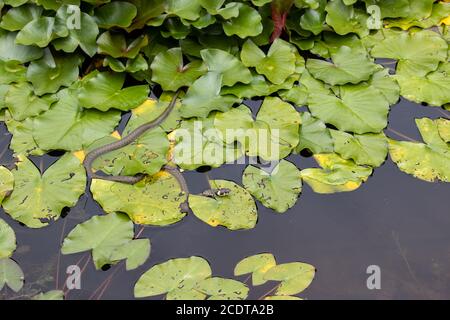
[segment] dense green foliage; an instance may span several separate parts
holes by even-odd
[[[450,119],[417,119],[424,143],[392,140],[385,135],[390,109],[402,96],[411,101],[450,110],[450,2],[430,0],[151,0],[112,1],[108,0],[0,0],[0,118],[12,135],[10,148],[17,159],[16,168],[10,170],[0,165],[0,203],[11,217],[31,228],[39,228],[60,217],[63,207],[73,207],[84,191],[87,177],[81,162],[89,151],[118,139],[161,114],[177,90],[183,90],[174,111],[161,126],[148,132],[127,147],[103,156],[94,163],[95,169],[114,175],[149,174],[148,178],[133,186],[95,179],[90,187],[94,198],[112,218],[95,217],[74,229],[63,245],[64,254],[92,250],[97,268],[126,259],[128,269],[136,268],[148,258],[150,242],[134,240],[133,223],[159,226],[172,224],[185,218],[178,206],[186,199],[174,179],[159,170],[168,163],[185,170],[193,170],[203,166],[217,167],[245,156],[270,161],[280,161],[273,172],[254,166],[247,166],[240,183],[216,179],[213,186],[231,188],[231,195],[218,199],[189,194],[189,203],[195,216],[211,226],[224,226],[231,230],[255,228],[258,216],[255,200],[282,214],[295,205],[305,182],[317,193],[355,191],[390,156],[402,171],[428,182],[450,182]],[[246,298],[247,287],[228,279],[212,278],[208,265],[203,267],[200,280],[185,289],[171,283],[162,291],[149,290],[149,278],[163,281],[172,270],[160,265],[161,273],[144,276],[135,288],[137,297],[167,293],[169,298]],[[277,294],[287,296],[301,291],[311,283],[294,276],[303,272],[303,265],[294,264],[285,267],[273,267],[266,277],[254,272],[253,282],[259,283],[269,280],[284,281]],[[0,220],[0,237],[9,237],[0,250],[0,288],[5,283],[15,290],[20,289],[23,276],[10,256],[15,242]],[[44,173],[39,171],[30,160],[29,156],[41,156],[55,150],[66,153]],[[312,153],[319,166],[314,168],[298,168],[285,158],[305,151]],[[277,137],[260,144],[251,144],[247,137],[262,129]],[[123,238],[94,242],[92,235],[101,236],[108,228],[118,228]],[[259,99],[263,102],[256,115],[242,102],[247,99]],[[191,142],[182,136],[182,131],[201,139],[200,149],[192,150]],[[115,132],[123,114],[132,115],[123,133]],[[239,296],[219,296],[217,287],[232,291],[238,286]],[[244,130],[244,135],[231,137],[223,134],[230,129]],[[245,268],[237,273],[262,271],[256,260],[255,269]],[[163,90],[159,101],[148,95]],[[49,292],[48,297],[60,297],[60,292]]]

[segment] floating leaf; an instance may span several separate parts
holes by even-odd
[[[162,226],[172,224],[177,222],[184,218],[185,214],[180,209],[180,205],[185,201],[187,196],[182,191],[176,178],[164,171],[153,176],[147,177],[139,183],[132,185],[97,179],[92,180],[91,191],[95,200],[100,203],[104,211],[109,213],[116,212],[123,212],[129,215],[133,222],[137,224]]]
[[[151,65],[152,73],[152,80],[155,82],[160,84],[163,90],[175,91],[182,87],[191,85],[196,80],[206,72],[205,68],[200,60],[195,60],[185,65],[183,63],[183,57],[181,48],[172,48],[172,49],[159,53],[154,59]]]
[[[396,163],[400,170],[422,180],[432,182],[439,180],[446,182],[450,182],[450,149],[446,141],[441,137],[439,129],[439,124],[446,123],[447,127],[450,121],[442,119],[439,122],[426,118],[416,119],[416,124],[420,132],[425,143],[420,143],[404,141],[396,141],[389,138],[389,153],[393,161]]]
[[[236,35],[243,39],[250,37],[259,35],[263,30],[262,19],[258,12],[254,9],[247,5],[243,5],[239,7],[239,13],[238,17],[232,18],[228,20],[223,23],[223,29],[226,35],[229,36]]]
[[[43,55],[43,50],[39,48],[31,46],[27,46],[16,44],[15,39],[16,41],[17,32],[7,32],[0,29],[0,60],[5,61],[17,61],[21,63],[25,63],[41,58]]]
[[[41,175],[38,169],[29,159],[20,154],[16,169],[12,171],[14,176],[15,186],[11,196],[6,199],[3,204],[4,210],[13,218],[31,228],[40,228],[48,225],[48,221],[58,219],[63,208],[74,206],[85,189],[86,181],[86,177],[84,169],[81,164],[79,159],[73,155],[68,153],[61,158]]]
[[[55,93],[62,87],[68,87],[78,80],[79,72],[78,66],[81,62],[80,58],[76,55],[64,56],[57,56],[53,57],[54,65],[49,65],[47,60],[44,58],[32,62],[28,68],[27,73],[27,80],[33,84],[34,90],[37,95],[42,95],[48,93]]]
[[[115,110],[110,110],[106,112],[101,112],[97,110],[88,110],[81,108],[75,93],[68,89],[59,91],[57,95],[58,102],[53,105],[51,109],[34,119],[33,136],[39,147],[45,150],[58,150],[77,151],[110,134],[118,124],[120,120],[120,112]]]
[[[401,95],[410,100],[419,103],[426,103],[432,106],[442,106],[450,102],[450,62],[442,63],[436,71],[431,72],[425,76],[421,76],[417,74],[412,74],[408,72],[398,72],[396,76],[395,76],[401,88]]]
[[[331,85],[343,85],[349,83],[356,84],[360,82],[369,80],[370,76],[375,72],[376,66],[366,55],[355,53],[350,47],[342,46],[336,53],[331,55],[333,63],[322,60],[312,59],[308,59],[307,63],[307,67],[309,71],[315,78],[323,81]]]
[[[113,73],[102,73],[95,71],[83,79],[82,85],[78,92],[79,102],[85,108],[94,108],[102,111],[106,111],[110,109],[116,109],[126,111],[136,107],[143,103],[147,99],[149,92],[149,87],[146,85],[133,86],[122,89],[125,82],[125,74]]]
[[[205,300],[207,296],[204,294],[194,289],[174,289],[169,292],[168,292],[166,296],[166,300],[191,300],[189,301],[196,300]]]
[[[144,263],[147,259],[150,253],[150,241],[146,239],[133,240],[134,234],[134,225],[125,214],[112,213],[104,216],[95,216],[87,221],[76,226],[67,236],[64,240],[61,250],[62,254],[71,254],[91,250],[96,269],[100,269],[107,264],[114,264],[123,259],[127,259],[127,270],[133,269]]]
[[[265,300],[303,300],[303,299],[293,296],[268,296],[263,299]]]
[[[182,116],[186,118],[196,117],[205,118],[214,110],[225,111],[229,110],[234,103],[240,100],[230,95],[220,96],[220,90],[222,86],[222,81],[223,77],[221,74],[214,72],[209,72],[197,80],[192,84],[183,100],[183,105],[180,111]]]
[[[194,256],[189,258],[181,258],[169,260],[163,263],[154,266],[141,276],[134,287],[134,296],[138,298],[155,296],[170,293],[175,290],[193,290],[197,283],[207,278],[211,277],[212,273],[209,263],[203,258]]]
[[[266,207],[270,208],[280,213],[286,212],[290,208],[294,206],[302,189],[302,185],[300,177],[300,170],[293,164],[283,159],[278,165],[274,167],[271,173],[253,166],[248,166],[243,173],[243,183],[245,188],[258,200]]]
[[[386,58],[398,60],[397,70],[399,73],[414,74],[420,77],[424,76],[431,71],[435,71],[438,67],[439,63],[447,60],[448,45],[445,40],[441,38],[439,34],[433,31],[427,30],[423,30],[415,32],[405,32],[388,30],[383,33],[384,37],[381,41],[377,41],[371,51],[372,56],[378,58]]]
[[[21,290],[23,286],[24,282],[24,275],[22,270],[18,264],[11,259],[5,258],[0,260],[0,290],[7,286],[15,292],[17,292]]]
[[[355,191],[364,182],[365,182],[372,173],[372,168],[365,167],[356,165],[353,161],[340,158],[337,154],[319,154],[314,156],[318,164],[324,169],[312,168],[305,169],[301,171],[301,177],[315,192],[325,194],[330,193]]]
[[[379,167],[386,159],[388,151],[388,145],[386,137],[383,133],[377,134],[367,134],[359,135],[357,134],[353,135],[343,132],[335,130],[330,130],[332,136],[334,141],[335,152],[341,155],[345,159],[353,159],[357,165],[369,165],[373,167]]]
[[[300,141],[295,150],[298,153],[306,149],[310,151],[315,154],[324,153],[328,153],[333,152],[334,149],[333,145],[333,141],[331,137],[329,129],[326,126],[321,120],[314,117],[308,112],[301,113]]]
[[[271,281],[281,281],[281,283],[277,289],[275,294],[279,296],[288,296],[297,294],[303,291],[308,288],[314,278],[315,274],[315,267],[309,264],[297,262],[288,263],[277,265],[272,268],[265,273],[264,278]]]
[[[244,300],[248,297],[249,288],[244,284],[238,281],[231,279],[227,279],[216,277],[212,277],[201,281],[196,285],[195,289],[209,296],[208,300]]]
[[[370,132],[377,133],[384,129],[387,125],[387,117],[389,110],[389,102],[385,99],[380,99],[381,92],[375,87],[364,83],[356,85],[345,85],[340,87],[335,91],[328,89],[321,83],[305,73],[302,77],[303,84],[307,86],[309,91],[308,102],[309,109],[313,115],[325,122],[333,125],[342,131],[348,131],[361,134]]]
[[[55,101],[54,97],[50,96],[46,96],[41,98],[35,95],[32,86],[28,83],[24,82],[15,85],[11,85],[8,91],[5,96],[5,104],[14,119],[20,121],[24,120],[27,118],[39,115],[41,113],[49,109],[51,104]]]
[[[233,182],[222,180],[213,180],[209,182],[214,189],[226,188],[230,189],[230,194],[225,196],[212,198],[204,196],[194,195],[189,195],[189,204],[193,212],[198,218],[211,226],[216,227],[220,225],[232,230],[247,229],[251,229],[255,227],[257,220],[257,209],[254,201],[248,192]]]
[[[118,33],[111,33],[108,31],[102,34],[97,40],[98,48],[98,53],[110,56],[114,58],[126,58],[133,59],[137,57],[139,53],[142,48],[148,45],[148,36],[143,35],[135,39],[128,39],[124,34]]]
[[[336,33],[340,35],[345,35],[351,33],[357,33],[361,38],[369,34],[369,31],[367,25],[369,20],[369,16],[364,11],[359,9],[352,6],[348,6],[344,4],[343,0],[332,0],[328,2],[326,8],[327,14],[326,19],[326,23],[333,28]]]
[[[25,82],[26,67],[20,64],[16,61],[1,61],[0,59],[0,84],[10,84],[14,82]]]
[[[266,78],[275,84],[281,84],[291,75],[295,72],[296,66],[296,61],[295,48],[290,44],[280,39],[276,39],[268,51],[267,55],[250,40],[248,40],[244,43],[241,54],[242,63],[248,67],[255,67],[258,73],[266,76]]]
[[[16,237],[13,229],[2,219],[0,219],[0,259],[7,258],[11,257],[13,253],[16,249]]]
[[[252,282],[253,286],[258,286],[263,284],[268,281],[264,278],[265,273],[275,266],[276,262],[275,258],[272,254],[264,253],[248,257],[240,261],[236,266],[234,270],[234,275],[239,276],[244,275],[250,273],[252,274]]]
[[[8,169],[3,166],[0,166],[0,205],[3,201],[13,189],[14,185],[14,177],[12,173]]]
[[[131,25],[132,21],[136,17],[137,13],[137,8],[132,3],[121,1],[116,1],[108,3],[95,9],[95,19],[100,28],[108,29],[114,27],[120,27],[125,28]]]
[[[227,86],[232,86],[239,82],[246,84],[250,83],[252,79],[252,76],[250,72],[239,59],[230,54],[225,51],[217,49],[205,49],[201,51],[202,60],[204,60],[210,72],[216,72],[222,75],[222,85]]]

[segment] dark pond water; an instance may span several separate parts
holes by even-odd
[[[258,204],[259,220],[255,230],[232,232],[222,228],[213,228],[200,221],[192,214],[176,225],[163,228],[147,227],[141,235],[152,240],[151,258],[137,270],[126,272],[122,263],[104,271],[95,271],[92,261],[88,261],[90,254],[85,253],[58,257],[61,239],[77,224],[103,212],[90,197],[83,196],[76,207],[71,209],[64,218],[43,229],[31,230],[21,226],[1,210],[0,217],[6,220],[16,231],[19,247],[13,257],[22,267],[26,275],[25,296],[37,290],[44,291],[64,287],[66,266],[78,263],[84,270],[82,277],[82,289],[68,292],[67,299],[132,299],[134,284],[141,274],[155,264],[174,258],[195,255],[204,257],[210,262],[215,276],[233,277],[234,265],[244,257],[263,252],[271,252],[276,256],[279,263],[301,261],[316,265],[318,272],[312,284],[301,296],[308,299],[450,299],[450,188],[448,184],[434,184],[423,182],[401,172],[389,159],[361,188],[354,192],[329,195],[318,195],[305,185],[297,205],[285,214],[278,214]],[[450,113],[438,108],[425,107],[404,101],[392,107],[389,128],[420,141],[419,134],[414,124],[414,118],[425,116],[433,118],[449,117]],[[209,172],[211,178],[229,179],[240,183],[244,166],[232,165]],[[381,269],[381,290],[368,290],[366,286],[366,267],[377,264]],[[193,193],[206,189],[205,174],[193,172],[185,174]],[[250,289],[250,299],[257,299],[274,287],[273,282]],[[314,165],[311,159],[295,155],[288,158],[302,168]],[[46,156],[42,159],[33,159],[38,166],[41,162],[46,169],[57,157]],[[2,125],[0,150],[5,150],[10,139]],[[0,158],[1,163],[11,162],[11,155],[8,150]],[[386,134],[397,139],[403,139],[387,129]]]

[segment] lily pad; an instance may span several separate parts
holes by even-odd
[[[44,293],[40,293],[32,297],[32,300],[64,300],[64,292],[60,290],[52,290]]]
[[[9,194],[13,189],[14,185],[14,177],[12,173],[8,169],[3,166],[0,166],[0,205],[3,201]]]
[[[278,296],[287,296],[294,295],[300,293],[309,287],[314,278],[315,274],[315,267],[309,264],[297,262],[288,263],[277,265],[272,268],[266,272],[264,276],[265,280],[276,281],[281,281],[281,283],[277,289],[275,293]]]
[[[12,256],[13,253],[16,249],[16,237],[13,229],[2,219],[0,219],[0,259],[8,258]]]
[[[230,194],[222,197],[211,198],[209,197],[189,194],[189,204],[194,214],[201,220],[211,226],[216,227],[220,225],[232,230],[247,229],[251,229],[255,227],[257,220],[257,209],[254,201],[249,193],[244,189],[233,182],[222,180],[213,180],[209,182],[214,189],[226,188],[230,189]]]
[[[432,182],[437,181],[450,182],[450,149],[447,143],[441,136],[439,130],[439,122],[426,118],[416,119],[416,124],[425,142],[423,143],[404,141],[398,141],[389,139],[389,153],[392,160],[396,163],[400,170],[417,178],[426,181]],[[442,119],[440,121],[448,124],[450,121]]]
[[[266,272],[275,266],[276,266],[276,262],[275,258],[272,254],[268,253],[264,253],[248,257],[240,261],[236,266],[234,270],[234,275],[239,276],[244,275],[250,273],[252,274],[252,282],[253,286],[258,286],[263,284],[268,281],[264,278]]]
[[[128,214],[132,221],[137,224],[163,226],[175,223],[183,219],[186,214],[180,211],[180,205],[185,202],[187,196],[182,191],[178,183],[177,179],[167,172],[163,171],[155,175],[147,177],[139,183],[132,185],[97,179],[92,180],[91,191],[95,200],[100,203],[104,211],[108,213],[121,212]]]
[[[267,55],[255,44],[251,40],[247,40],[242,47],[241,55],[241,59],[245,66],[250,67],[255,67],[258,73],[264,75],[270,81],[275,84],[281,84],[291,75],[296,71],[296,62],[295,47],[281,39],[277,39],[271,46],[267,54]]]
[[[372,168],[356,165],[353,161],[343,159],[336,154],[330,153],[332,154],[317,154],[314,157],[322,169],[316,168],[309,168],[301,171],[301,177],[315,192],[323,194],[342,192],[348,192],[353,191],[359,188],[363,182],[365,182],[372,173]]]
[[[330,131],[326,126],[323,121],[314,117],[308,112],[301,113],[300,141],[295,150],[298,153],[306,149],[310,151],[315,154],[324,153],[328,153],[333,152],[334,148],[333,141],[331,136]]]
[[[116,109],[126,111],[134,108],[140,105],[148,98],[149,88],[147,85],[141,85],[122,88],[125,82],[125,74],[101,72],[93,72],[83,79],[81,87],[78,92],[79,102],[85,108],[94,108],[103,111],[107,111],[110,109]]]
[[[181,48],[172,48],[172,49],[159,53],[154,59],[151,65],[152,73],[152,81],[160,84],[163,90],[175,91],[182,87],[190,85],[207,71],[200,60],[195,60],[187,64],[183,64],[183,56]]]
[[[95,216],[87,221],[76,226],[67,236],[64,240],[61,250],[62,254],[72,254],[92,250],[93,259],[96,269],[100,269],[107,264],[114,264],[123,259],[127,259],[127,270],[133,269],[144,263],[147,259],[150,253],[150,241],[147,239],[141,239],[133,240],[134,236],[134,225],[126,215],[117,213],[113,213],[103,216]]]
[[[212,272],[209,263],[203,258],[194,256],[187,258],[180,258],[169,260],[165,262],[154,266],[142,275],[137,282],[134,288],[134,296],[138,298],[156,296],[168,293],[169,294],[175,290],[192,290],[201,281],[212,276]]]
[[[101,112],[94,109],[88,110],[81,107],[75,92],[68,89],[58,91],[57,97],[58,101],[50,109],[34,119],[33,132],[33,136],[39,147],[45,150],[59,150],[76,151],[88,146],[95,141],[111,134],[120,121],[120,112],[116,110],[110,110],[106,112]]]
[[[73,207],[85,190],[86,181],[86,177],[84,169],[79,159],[72,154],[67,153],[42,174],[40,173],[38,169],[29,159],[22,155],[18,155],[19,161],[16,169],[12,171],[14,176],[15,186],[11,196],[6,199],[3,204],[4,210],[13,218],[31,228],[41,228],[47,226],[49,221],[58,219],[64,207]]]
[[[249,288],[244,284],[238,281],[231,279],[227,279],[216,277],[211,277],[213,278],[208,278],[201,281],[196,285],[195,289],[208,296],[209,296],[208,300],[244,300],[248,297]]]
[[[22,270],[16,262],[11,259],[5,258],[0,259],[0,291],[5,287],[5,285],[15,292],[19,292],[22,288],[24,283],[24,275]]]
[[[335,152],[341,155],[345,159],[353,159],[357,165],[368,165],[374,167],[379,167],[386,159],[388,152],[388,145],[386,137],[383,133],[377,134],[367,134],[359,135],[357,134],[353,135],[343,132],[335,130],[330,130],[332,136],[334,141],[334,146]]]
[[[277,166],[273,168],[273,172],[269,173],[262,169],[252,166],[248,166],[243,173],[243,185],[250,193],[266,207],[270,208],[280,213],[286,212],[290,208],[294,206],[302,189],[302,185],[300,175],[300,170],[293,164],[283,159]]]

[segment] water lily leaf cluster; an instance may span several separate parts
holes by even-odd
[[[236,280],[214,276],[208,261],[198,256],[194,256],[186,258],[176,258],[153,266],[140,277],[134,286],[134,294],[136,298],[151,297],[165,295],[166,300],[243,300],[247,299],[250,289],[247,284]],[[269,281],[275,281],[279,282],[275,289],[275,296],[270,296],[265,298],[286,300],[298,298],[293,296],[304,291],[314,279],[315,269],[311,264],[297,262],[277,264],[274,256],[269,253],[263,253],[245,258],[236,265],[234,272],[235,277],[251,273],[253,286],[262,285]]]
[[[82,164],[87,154],[96,148],[122,139],[140,126],[161,116],[177,90],[179,95],[173,111],[161,125],[147,132],[126,147],[104,155],[95,161],[93,169],[109,175],[127,175],[146,174],[146,178],[133,186],[94,178],[89,191],[108,215],[94,217],[75,228],[62,248],[67,253],[92,250],[96,268],[126,260],[127,268],[132,269],[146,261],[149,242],[134,239],[133,224],[164,226],[180,222],[186,215],[186,201],[195,217],[211,226],[221,226],[234,230],[255,228],[258,219],[257,202],[280,213],[294,207],[304,189],[309,188],[318,193],[348,192],[359,188],[388,157],[404,172],[422,180],[449,182],[449,165],[450,55],[450,2],[430,0],[306,0],[302,1],[236,0],[148,0],[99,1],[85,0],[55,1],[0,0],[0,118],[12,136],[9,147],[15,157],[10,166],[0,166],[0,203],[7,215],[31,228],[41,228],[58,219],[63,209],[73,207],[86,191],[87,175]],[[138,282],[136,296],[167,294],[167,299],[245,299],[248,293],[246,286],[233,280],[212,276],[207,262],[194,257],[161,265]],[[242,159],[255,160],[244,169],[241,181],[211,180],[212,187],[230,189],[229,195],[186,194],[175,177],[163,169],[167,165],[188,171],[207,167],[216,168]],[[311,267],[297,263],[267,267],[273,262],[267,255],[245,263],[243,269],[253,273],[254,282],[281,281],[278,291],[268,299],[288,298],[307,287],[314,273]],[[387,135],[389,112],[401,98],[423,104],[424,113],[429,106],[443,109],[441,119],[423,118],[416,121],[424,142],[398,141]],[[18,289],[21,277],[15,262],[3,260],[3,282]],[[55,153],[62,156],[49,167],[38,169],[36,159]],[[107,229],[117,227],[122,242],[115,242],[107,235],[98,242],[93,241]],[[313,156],[318,166],[307,166],[301,156]],[[60,297],[59,293],[43,293],[41,297]],[[262,105],[248,104],[246,100],[260,101]]]

